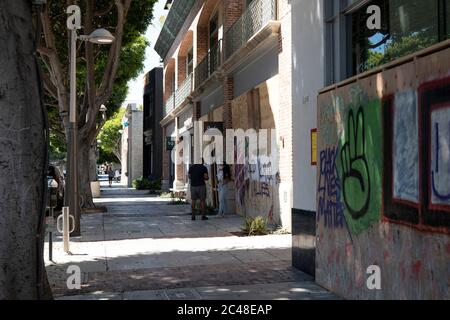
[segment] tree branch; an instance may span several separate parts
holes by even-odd
[[[114,6],[114,3],[112,2],[110,2],[108,6],[106,8],[99,10],[94,13],[95,16],[102,16],[107,14],[111,11]]]
[[[111,46],[109,53],[108,59],[101,84],[99,89],[99,93],[92,107],[89,111],[88,122],[81,133],[87,138],[89,133],[95,130],[97,116],[101,105],[106,103],[112,94],[113,87],[116,77],[120,59],[124,29],[127,14],[132,0],[115,0],[115,4],[117,9],[117,23],[115,36],[115,40]]]
[[[109,98],[112,93],[113,87],[117,72],[120,58],[125,20],[132,0],[115,0],[116,6],[117,7],[118,21],[116,29],[115,41],[111,47],[109,54],[108,61],[102,81],[100,88],[100,94],[98,100],[99,104],[105,103]]]
[[[55,38],[52,29],[50,21],[49,12],[49,7],[45,5],[45,8],[41,14],[41,19],[46,47],[39,47],[39,53],[40,53],[48,58],[52,76],[52,82],[54,86],[57,90],[57,94],[59,105],[60,113],[64,114],[68,114],[69,106],[68,93],[65,84],[66,83],[61,63],[56,51]],[[68,121],[68,116],[63,117],[63,122],[67,127]]]
[[[56,87],[51,80],[49,76],[46,72],[41,72],[44,84],[44,87],[48,94],[52,97],[57,100],[58,98],[58,92]]]

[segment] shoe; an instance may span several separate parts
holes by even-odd
[[[202,216],[202,220],[208,220],[208,217],[206,216]]]
[[[191,218],[192,221],[195,221],[196,219],[195,215],[192,215]]]

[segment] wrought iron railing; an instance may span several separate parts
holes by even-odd
[[[221,57],[222,47],[222,40],[219,40],[217,44],[209,50],[207,54],[203,60],[199,63],[195,69],[195,88],[197,88],[211,76],[220,66],[222,61]]]
[[[192,92],[193,90],[193,74],[191,73],[183,82],[178,88],[175,93],[175,108],[178,108]]]
[[[238,50],[254,35],[264,26],[270,21],[277,19],[277,0],[254,0],[243,14],[227,31],[225,37],[226,41],[225,58],[227,59],[233,55]]]
[[[175,92],[171,94],[169,98],[168,98],[164,107],[164,117],[168,115],[169,113],[175,109]]]
[[[184,101],[189,97],[193,90],[193,74],[191,73],[183,82],[174,93],[173,92],[167,100],[164,109],[164,117],[166,116],[175,109],[181,106]]]

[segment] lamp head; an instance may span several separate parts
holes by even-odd
[[[88,37],[87,35],[87,40],[95,44],[111,44],[115,39],[115,37],[107,30],[102,28],[94,30]]]

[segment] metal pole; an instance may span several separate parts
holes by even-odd
[[[64,225],[62,226],[63,232],[62,231],[63,237],[63,249],[65,253],[69,253],[70,251],[69,242],[70,244],[70,234],[69,229],[70,231],[69,223],[70,225],[69,214],[69,208],[65,207],[63,209],[62,224]]]
[[[49,234],[49,261],[52,261],[53,253],[53,240],[52,229],[50,229]],[[50,207],[50,216],[53,222],[54,216],[54,211],[53,207]],[[52,227],[53,229],[53,226]]]
[[[78,134],[76,96],[76,53],[77,33],[76,29],[71,30],[70,63],[70,113],[69,118],[70,124],[69,129],[71,132],[71,143],[70,147],[71,151],[70,156],[70,186],[71,184],[70,197],[71,197],[69,206],[72,214],[75,219],[75,229],[72,236],[81,236],[80,223],[81,218],[80,215],[78,189],[78,173],[76,156],[77,154],[77,141],[78,143],[77,134]]]

